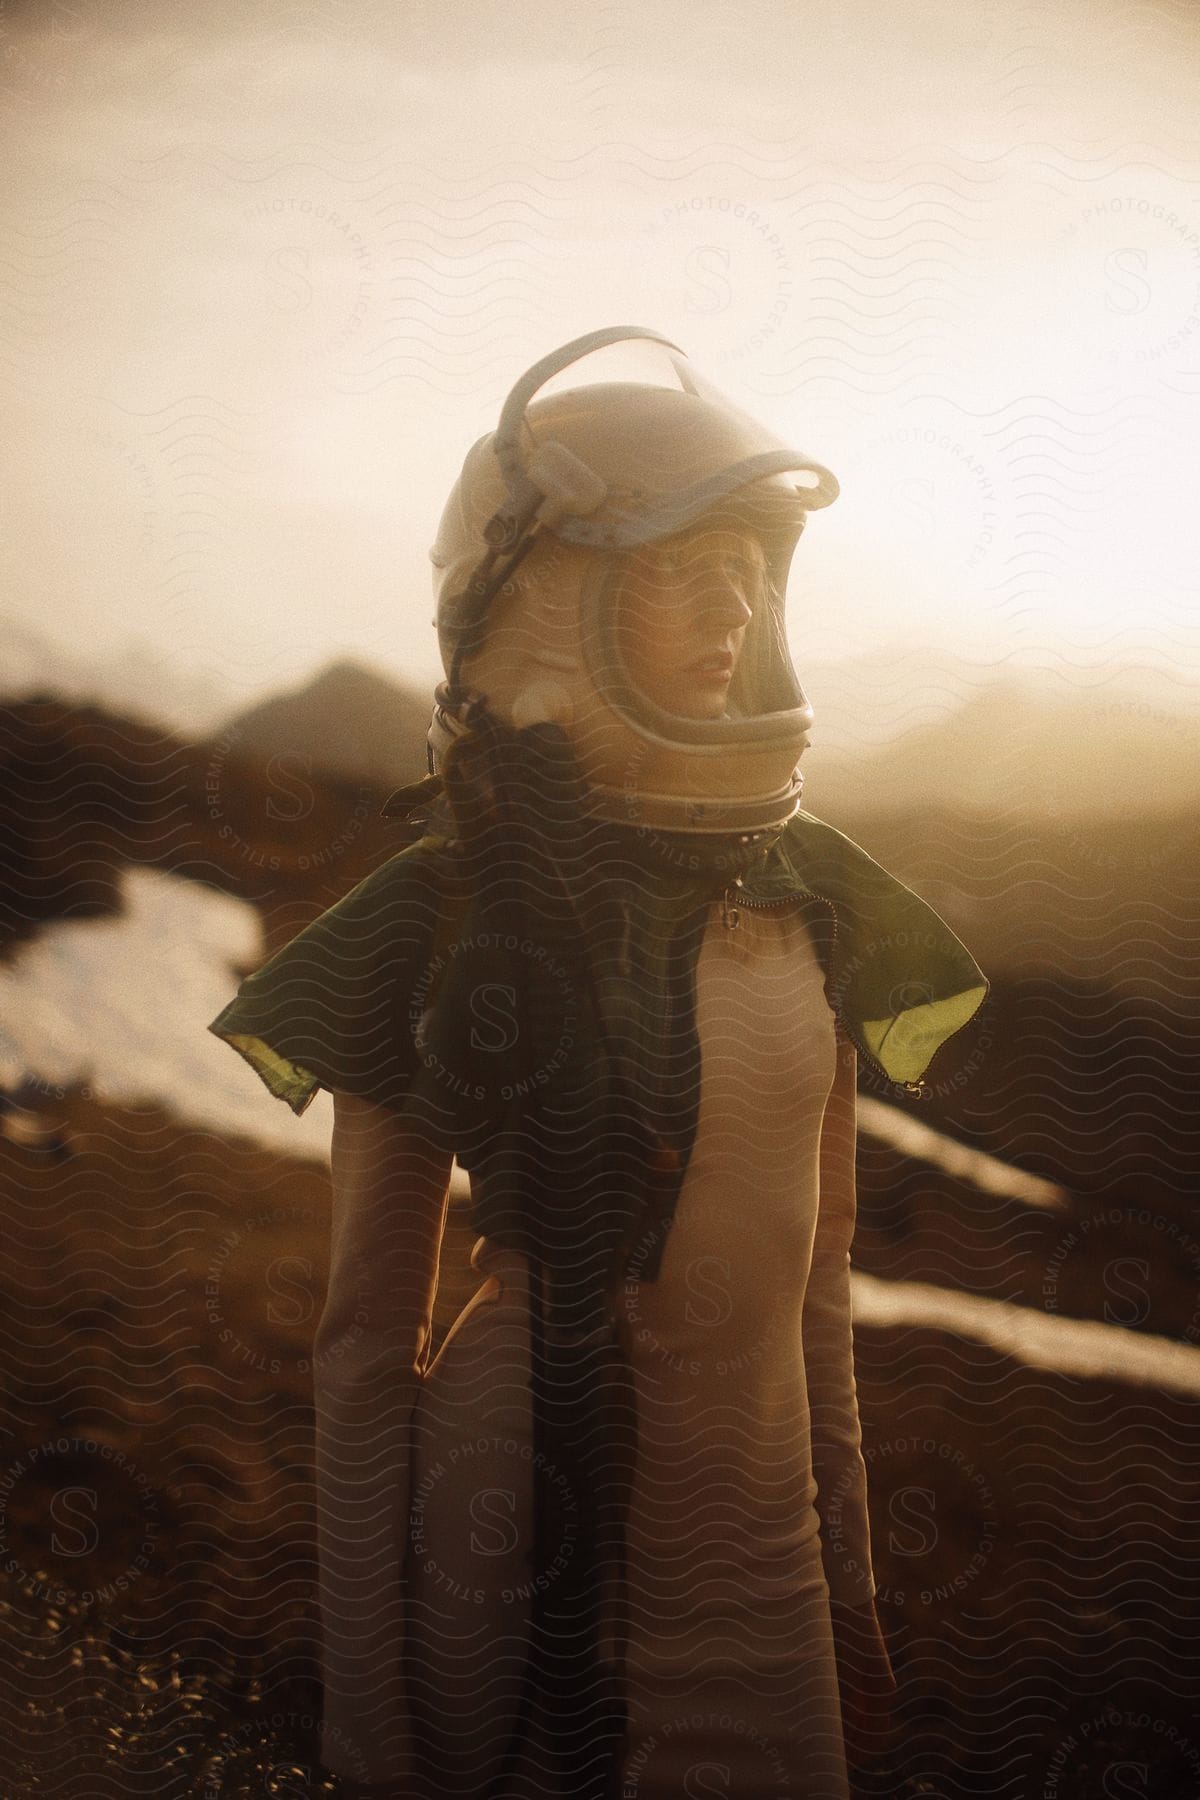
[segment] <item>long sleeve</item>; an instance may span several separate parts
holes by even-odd
[[[838,1030],[836,1072],[823,1119],[820,1147],[820,1195],[813,1254],[803,1312],[803,1342],[812,1427],[813,1459],[825,1573],[832,1598],[858,1604],[874,1598],[866,1476],[855,1382],[850,1281],[850,1250],[856,1218],[856,1051]]]
[[[427,1358],[452,1159],[416,1138],[396,1114],[360,1098],[334,1093],[332,1263],[328,1292],[314,1347],[318,1568],[324,1687],[322,1758],[332,1772],[361,1781],[407,1783],[411,1780],[411,1723],[403,1678],[404,1566],[412,1459],[411,1416]]]

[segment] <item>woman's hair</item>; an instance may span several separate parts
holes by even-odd
[[[734,670],[727,697],[727,709],[731,717],[746,717],[777,710],[793,704],[781,684],[782,673],[788,666],[788,655],[783,624],[783,598],[772,580],[769,561],[758,536],[748,529],[740,534],[751,555],[754,572],[754,584],[748,596],[752,607],[752,614]]]

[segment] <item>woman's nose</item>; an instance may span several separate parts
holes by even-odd
[[[745,627],[752,617],[752,608],[740,592],[732,588],[726,588],[709,598],[703,610],[705,624],[709,629],[722,630],[736,630]]]

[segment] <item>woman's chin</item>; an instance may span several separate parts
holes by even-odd
[[[724,689],[718,694],[708,694],[698,697],[689,716],[698,719],[720,719],[727,716],[726,691]]]
[[[676,717],[692,721],[700,721],[720,719],[728,716],[726,706],[722,700],[712,700],[705,698],[695,701],[690,701],[678,695],[672,695],[669,701],[659,702],[663,709]]]
[[[678,716],[693,720],[715,720],[727,716],[728,680],[674,686],[669,694],[664,693],[657,703]]]

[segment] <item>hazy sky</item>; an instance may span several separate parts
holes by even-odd
[[[1081,685],[1107,681],[1122,663],[1196,676],[1200,354],[1200,154],[1195,129],[1200,17],[1190,4],[860,3],[513,5],[326,1],[216,6],[88,0],[23,6],[0,0],[0,90],[7,178],[0,208],[0,362],[4,383],[0,504],[5,609],[72,646],[106,653],[141,635],[183,666],[216,674],[242,697],[298,680],[335,652],[358,653],[429,684],[439,675],[426,552],[461,458],[528,364],[569,337],[612,323],[646,324],[676,339],[727,392],[836,471],[843,496],[811,521],[794,565],[789,612],[796,666],[916,637],[986,664],[1042,663]]]

